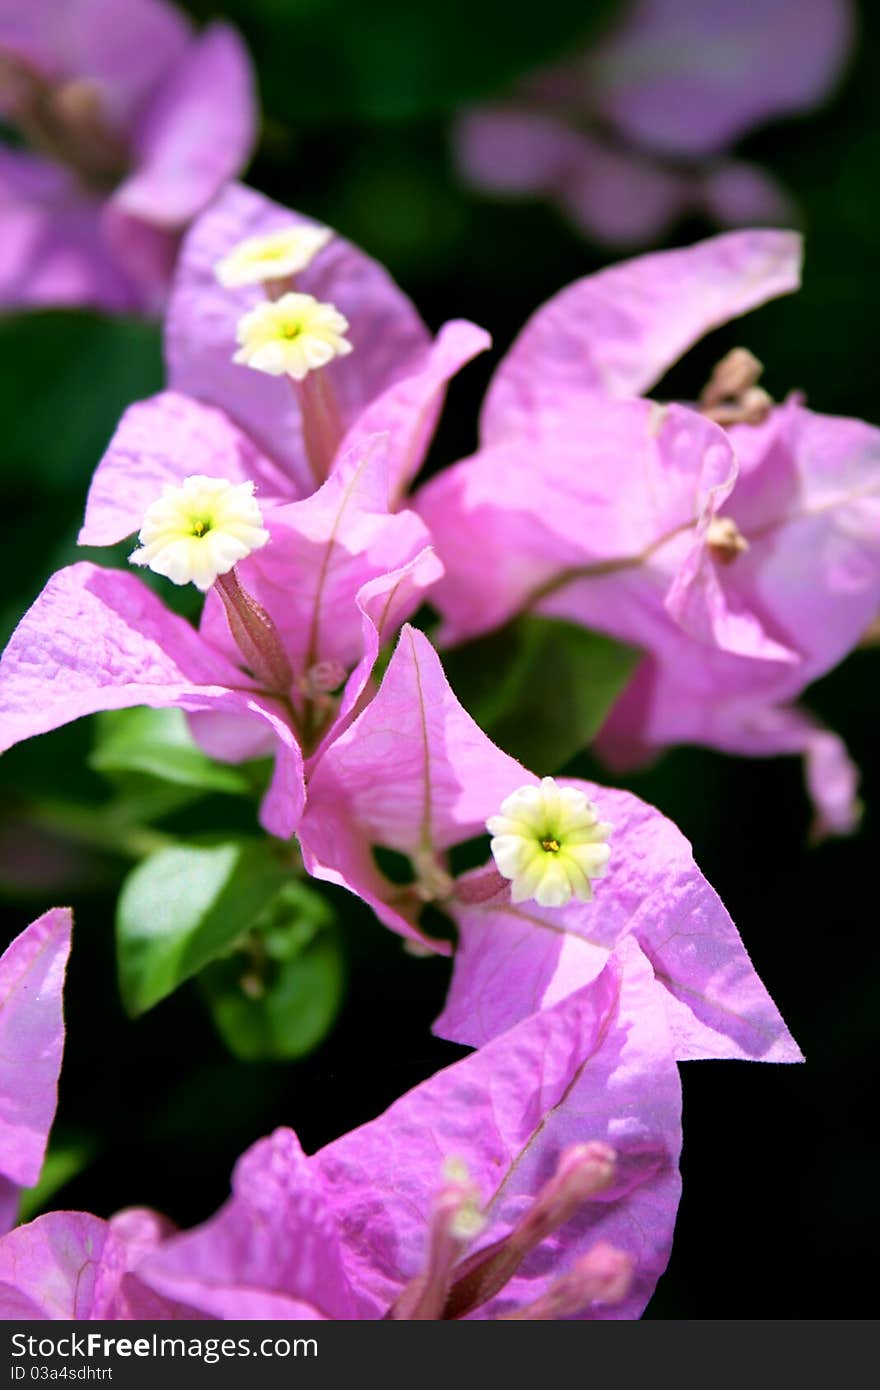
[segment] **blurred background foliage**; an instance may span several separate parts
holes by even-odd
[[[171,966],[152,957],[128,991],[133,1022],[121,1005],[112,939],[121,879],[148,853],[159,857],[180,833],[205,863],[255,830],[252,788],[216,785],[191,757],[170,793],[161,775],[175,730],[84,723],[15,749],[1,760],[0,878],[7,939],[55,901],[73,901],[77,928],[67,996],[68,1040],[55,1142],[40,1191],[27,1199],[30,1215],[47,1202],[108,1213],[124,1204],[153,1204],[184,1225],[204,1218],[226,1195],[230,1165],[244,1146],[279,1122],[295,1125],[308,1150],[374,1115],[405,1089],[461,1053],[428,1033],[444,994],[448,965],[411,956],[352,897],[330,890],[318,900],[277,900],[249,930],[272,1006],[250,1009],[234,940],[207,973],[141,1013]],[[685,1066],[684,1194],[673,1259],[647,1316],[665,1318],[872,1317],[871,1271],[878,1242],[876,1062],[880,964],[875,887],[880,785],[876,713],[880,650],[860,651],[810,691],[809,704],[844,736],[864,775],[865,825],[857,837],[811,849],[800,769],[794,760],[749,762],[684,748],[628,784],[675,819],[694,843],[696,858],[731,910],[757,967],[809,1059],[803,1069],[706,1063]],[[450,160],[449,121],[463,105],[495,95],[541,62],[575,52],[621,8],[612,1],[510,6],[509,0],[371,0],[196,0],[187,7],[202,21],[221,11],[242,29],[255,58],[264,110],[263,138],[247,180],[279,200],[330,223],[387,264],[432,326],[460,314],[491,329],[496,350],[454,382],[429,467],[453,460],[474,448],[477,407],[494,363],[531,310],[566,283],[610,261],[544,205],[484,200],[458,183]],[[819,113],[766,126],[739,144],[738,152],[768,168],[795,193],[807,239],[805,290],[715,334],[673,372],[660,393],[693,398],[723,350],[742,341],[766,363],[766,385],[776,396],[800,387],[815,408],[880,421],[875,337],[880,308],[877,268],[880,7],[863,3],[857,49],[837,92]],[[158,389],[162,379],[160,332],[151,324],[54,311],[0,323],[4,588],[0,612],[4,638],[51,571],[72,559],[88,479],[126,403]],[[285,1028],[289,1000],[337,1000],[345,993],[341,1019],[320,1048],[301,1058],[329,1021],[296,1005],[297,1029]],[[665,244],[685,244],[713,230],[698,220],[678,225]],[[603,777],[583,754],[567,770]],[[141,930],[134,907],[118,930]],[[115,564],[119,554],[89,552],[89,558]],[[220,1036],[241,1038],[234,1058]],[[275,873],[248,860],[241,872]]]

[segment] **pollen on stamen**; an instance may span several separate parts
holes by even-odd
[[[607,841],[614,827],[600,819],[596,806],[577,788],[559,785],[549,776],[538,785],[523,786],[506,797],[498,813],[485,822],[492,837],[491,849],[498,871],[511,882],[511,900],[516,903],[534,900],[542,907],[561,907],[573,899],[586,902],[592,898],[592,882],[606,874],[610,851]]]
[[[255,485],[250,481],[239,484],[201,475],[191,475],[178,486],[167,485],[161,495],[147,510],[139,535],[140,546],[129,555],[130,563],[146,567],[180,585],[192,582],[203,592],[207,591],[219,576],[227,573],[242,559],[268,542],[270,533],[263,527],[260,509],[253,495]]]
[[[303,380],[309,372],[326,365],[336,357],[352,352],[352,345],[344,336],[349,327],[348,321],[332,304],[320,302],[310,295],[290,292],[273,301],[262,303],[243,316],[237,326],[238,351],[234,354],[233,361],[274,376],[286,375],[297,381]]]
[[[239,243],[214,266],[216,278],[224,288],[233,288],[285,279],[305,269],[332,238],[332,231],[327,227],[299,223],[262,236],[250,237]]]
[[[447,1156],[442,1165],[442,1177],[449,1193],[453,1189],[459,1189],[456,1202],[450,1214],[450,1232],[457,1240],[464,1241],[472,1239],[481,1233],[487,1223],[487,1219],[479,1204],[479,1195],[472,1183],[468,1165],[458,1156]]]
[[[724,564],[731,564],[739,555],[749,551],[749,544],[732,518],[726,517],[713,517],[708,527],[706,535],[706,544],[718,560]]]
[[[470,1182],[470,1171],[465,1161],[458,1156],[450,1155],[444,1159],[441,1169],[443,1180],[447,1183],[466,1184]]]

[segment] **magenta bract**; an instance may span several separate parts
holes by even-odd
[[[352,353],[321,368],[321,378],[333,396],[339,431],[338,445],[359,447],[365,435],[389,432],[393,495],[398,496],[419,469],[437,419],[448,379],[490,342],[487,333],[460,319],[447,324],[433,343],[416,309],[381,265],[336,234],[296,278],[296,290],[332,304],[349,321]],[[286,382],[232,362],[239,318],[266,299],[260,284],[228,290],[216,282],[215,265],[244,239],[314,223],[248,188],[229,184],[194,226],[184,242],[166,320],[166,355],[170,388],[223,410],[287,476],[286,499],[302,497],[314,490],[317,481],[306,452],[301,405]]]
[[[313,775],[307,809],[298,833],[309,872],[350,889],[370,904],[384,923],[405,936],[425,941],[417,922],[422,902],[434,899],[455,919],[459,935],[452,985],[437,1031],[455,1041],[478,1046],[598,976],[619,946],[634,939],[654,969],[656,995],[668,1020],[676,1057],[747,1057],[772,1061],[800,1061],[800,1053],[753,968],[728,913],[695,864],[689,844],[670,821],[629,793],[578,783],[613,827],[608,875],[596,884],[594,900],[557,909],[511,903],[510,885],[490,866],[456,881],[450,874],[446,850],[485,832],[485,823],[512,791],[540,780],[495,746],[459,704],[447,682],[438,657],[423,634],[405,626],[378,693],[350,727],[328,749]],[[376,846],[408,855],[415,878],[410,888],[388,882],[372,854]]]
[[[690,213],[707,214],[721,225],[784,224],[792,220],[792,202],[771,173],[726,153],[733,143],[753,127],[775,118],[812,109],[826,97],[843,67],[851,47],[854,25],[849,0],[772,0],[757,7],[745,7],[732,0],[630,0],[612,26],[584,53],[525,80],[507,101],[470,110],[457,122],[454,139],[459,168],[467,181],[483,191],[507,197],[543,197],[558,207],[578,230],[603,244],[638,247],[659,239],[674,221]]]
[[[14,1225],[20,1189],[37,1184],[57,1103],[57,1088],[64,1042],[62,999],[64,978],[71,941],[72,918],[69,908],[52,909],[30,924],[7,948],[0,959],[0,1230]]]
[[[644,649],[646,658],[603,730],[598,744],[615,767],[630,765],[675,742],[695,742],[749,755],[805,752],[818,832],[847,832],[856,822],[855,775],[840,742],[791,702],[857,644],[880,608],[880,431],[862,422],[814,414],[793,398],[777,408],[760,393],[756,423],[715,423],[711,406],[660,406],[631,398],[652,387],[680,353],[710,328],[798,285],[799,240],[787,232],[741,232],[615,266],[566,288],[533,316],[498,369],[483,408],[481,451],[428,483],[417,500],[447,571],[433,598],[445,618],[442,636],[451,643],[497,626],[525,607],[605,632]],[[748,413],[732,401],[728,415]]]
[[[25,8],[13,1],[0,7],[0,59],[7,77],[7,117],[46,155],[4,150],[0,217],[6,250],[0,281],[0,302],[6,307],[89,305],[113,311],[160,311],[164,302],[181,233],[223,185],[246,165],[256,131],[256,107],[249,58],[237,31],[220,22],[195,35],[183,13],[163,0],[71,0],[62,7],[52,0],[35,0]]]
[[[382,1318],[428,1262],[428,1231],[444,1181],[444,1161],[463,1170],[487,1219],[481,1232],[463,1247],[470,1259],[509,1236],[571,1145],[602,1140],[617,1154],[614,1182],[526,1256],[494,1296],[461,1316],[502,1317],[535,1301],[580,1256],[604,1241],[631,1257],[635,1276],[627,1299],[612,1306],[590,1305],[578,1314],[592,1319],[639,1317],[668,1258],[679,1188],[680,1091],[664,1013],[650,993],[649,972],[634,950],[622,962],[611,962],[598,980],[407,1093],[380,1117],[306,1158],[291,1131],[280,1130],[255,1146],[238,1162],[230,1202],[203,1227],[169,1240],[139,1268],[139,1276],[160,1294],[222,1318]],[[448,1271],[448,1286],[455,1288],[455,1267]]]

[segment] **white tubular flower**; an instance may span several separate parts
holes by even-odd
[[[329,227],[301,224],[292,226],[261,236],[250,237],[237,244],[230,253],[215,265],[215,277],[224,288],[234,288],[284,279],[305,269],[329,241],[333,235]]]
[[[505,798],[499,812],[485,822],[492,837],[491,848],[498,871],[511,882],[511,899],[515,903],[533,900],[543,907],[562,907],[571,900],[589,901],[592,897],[592,880],[604,876],[610,855],[607,840],[614,826],[599,820],[597,809],[580,790],[570,787],[559,787],[552,777],[545,777],[539,786],[528,785],[518,789]]]
[[[253,496],[254,484],[249,481],[237,485],[223,479],[194,475],[186,478],[180,486],[166,486],[158,500],[147,509],[139,536],[140,546],[128,557],[131,563],[149,568],[180,586],[191,582],[204,592],[223,574],[270,539],[269,532],[263,528],[261,511]]]
[[[275,300],[261,304],[243,316],[237,326],[237,338],[240,348],[232,360],[271,375],[287,375],[297,381],[303,380],[310,371],[325,365],[333,359],[352,352],[352,344],[343,336],[349,327],[348,321],[330,303],[322,303],[309,295],[290,292]]]

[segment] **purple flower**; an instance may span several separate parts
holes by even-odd
[[[62,994],[73,920],[68,908],[55,908],[31,923],[8,947],[0,959],[0,1231],[14,1224],[21,1189],[34,1186],[39,1178],[57,1102],[57,1084],[61,1066],[64,1038]]]
[[[417,504],[431,530],[447,574],[431,597],[445,617],[443,639],[452,643],[499,625],[524,608],[583,624],[643,648],[647,655],[600,736],[599,747],[616,767],[630,765],[675,742],[692,742],[751,755],[804,752],[819,833],[850,831],[858,820],[853,769],[839,740],[791,702],[857,644],[880,608],[880,432],[863,422],[815,414],[793,397],[777,408],[756,382],[761,366],[741,348],[724,358],[696,406],[660,405],[633,398],[652,388],[677,357],[710,328],[798,285],[800,243],[788,232],[741,232],[627,262],[576,282],[536,312],[498,368],[482,411],[480,452],[426,485]]]
[[[825,98],[840,73],[852,44],[853,16],[849,0],[772,0],[752,8],[733,0],[632,0],[619,23],[581,55],[525,81],[508,101],[470,111],[459,122],[454,135],[459,166],[466,180],[481,190],[508,196],[538,195],[554,203],[577,228],[603,244],[636,246],[659,238],[671,223],[692,210],[706,214],[723,226],[789,222],[792,214],[789,196],[764,169],[726,154],[731,145],[755,126],[772,119],[813,109]]]
[[[280,1130],[252,1147],[237,1164],[230,1201],[205,1225],[165,1241],[136,1271],[159,1295],[219,1318],[406,1319],[538,1317],[634,1318],[640,1315],[668,1258],[679,1191],[680,1089],[663,1012],[650,988],[650,972],[636,951],[610,963],[597,980],[407,1093],[383,1115],[306,1158],[291,1130]]]
[[[198,637],[135,580],[82,565],[55,575],[10,642],[0,675],[11,743],[99,709],[175,705],[187,711],[207,752],[234,761],[279,749],[275,778],[261,812],[265,828],[284,837],[293,833],[303,806],[303,755],[311,757],[352,718],[379,650],[441,573],[423,522],[398,505],[427,448],[449,375],[489,342],[482,330],[463,322],[449,323],[433,344],[417,313],[382,268],[354,247],[245,188],[231,185],[196,223],[184,245],[168,317],[167,342],[172,389],[127,410],[92,481],[80,542],[111,545],[140,529],[141,545],[130,558],[174,580],[211,588]],[[275,345],[281,351],[279,375],[273,369],[274,310],[294,315]],[[84,652],[74,636],[85,620],[100,639]],[[233,361],[237,339],[255,361]],[[344,321],[350,353],[338,350]],[[265,309],[271,321],[252,326]]]
[[[220,408],[286,477],[285,498],[306,496],[329,474],[338,455],[374,433],[389,433],[393,497],[399,497],[420,467],[439,414],[447,381],[491,340],[483,330],[464,320],[447,322],[434,341],[411,302],[379,264],[341,237],[243,186],[229,185],[191,229],[183,247],[166,321],[166,353],[169,387],[206,405]],[[329,357],[299,380],[269,373],[265,366],[244,364],[236,350],[244,322],[276,306],[290,293],[311,298],[312,308],[332,308],[346,323],[349,352]],[[301,270],[289,271],[289,242],[304,244]],[[301,313],[289,324],[289,336],[298,340],[305,326]],[[242,266],[230,277],[229,264],[246,260],[262,278],[254,279]],[[110,467],[115,454],[112,447],[104,466]],[[149,402],[138,407],[145,421]],[[278,257],[279,241],[286,255]],[[124,452],[124,435],[117,445]]]
[[[263,477],[249,447],[212,460],[214,477],[190,477],[191,488],[168,486],[154,505],[160,510],[141,532],[142,546],[132,556],[180,582],[193,578],[204,589],[217,580],[204,608],[200,632],[173,613],[136,576],[80,563],[57,573],[19,624],[0,663],[0,693],[6,746],[96,711],[138,706],[178,707],[193,715],[200,740],[210,754],[233,761],[275,752],[275,773],[260,812],[267,831],[287,839],[297,826],[305,796],[303,759],[349,721],[381,646],[419,602],[422,590],[441,572],[423,523],[411,512],[388,510],[389,472],[384,440],[375,438],[340,458],[336,471],[318,491],[301,502],[256,505],[252,479]],[[210,436],[197,431],[213,417],[177,398],[166,404],[170,432],[185,440],[194,413],[193,449],[210,449]],[[123,535],[132,524],[119,518],[128,502],[120,491],[110,496],[102,516]],[[241,561],[240,538],[245,531],[255,552]],[[208,573],[201,570],[200,554],[208,555]],[[230,427],[220,422],[224,442]]]
[[[182,232],[224,184],[246,165],[255,135],[256,113],[250,62],[239,35],[226,24],[215,23],[196,36],[182,12],[160,0],[36,0],[24,7],[16,0],[0,3],[0,97],[5,114],[35,151],[0,150],[0,217],[5,251],[0,283],[0,304],[9,308],[50,305],[90,305],[113,311],[159,311],[164,303]]]
[[[653,990],[669,1024],[676,1057],[744,1057],[774,1061],[800,1061],[800,1053],[753,968],[729,915],[695,864],[689,844],[670,821],[629,793],[570,781],[602,822],[591,832],[572,835],[572,843],[608,841],[610,851],[593,860],[594,889],[562,906],[541,906],[511,891],[507,863],[494,839],[492,849],[505,878],[492,865],[456,880],[449,869],[448,850],[485,832],[487,819],[495,835],[513,827],[492,824],[499,812],[514,813],[507,799],[524,787],[541,787],[540,780],[492,744],[455,699],[433,649],[422,634],[406,626],[377,696],[327,751],[315,771],[299,838],[310,873],[356,891],[391,929],[440,951],[449,948],[424,936],[417,923],[423,903],[433,900],[455,920],[460,935],[451,990],[437,1030],[452,1040],[478,1046],[599,976],[611,956],[634,942],[654,970]],[[413,866],[412,884],[393,884],[383,876],[373,852],[376,847],[406,855]],[[567,847],[564,843],[544,843],[549,859]],[[564,842],[567,828],[552,831]]]
[[[150,1210],[133,1208],[119,1212],[106,1222],[88,1213],[65,1211],[47,1213],[0,1238],[0,1318],[36,1320],[151,1320],[200,1319],[200,1312],[155,1295],[130,1272],[174,1229],[168,1221]]]
[[[644,956],[631,940],[585,985],[407,1093],[383,1115],[306,1158],[292,1131],[282,1129],[249,1149],[235,1167],[232,1198],[204,1226],[175,1236],[163,1217],[131,1208],[106,1221],[81,1212],[50,1212],[0,1238],[0,1317],[57,1319],[286,1318],[638,1318],[668,1260],[679,1193],[680,1087],[666,1015]]]
[[[111,545],[139,528],[146,510],[164,486],[196,474],[255,482],[260,498],[288,502],[314,493],[342,457],[364,452],[375,434],[387,434],[391,501],[396,506],[423,461],[440,410],[447,381],[467,360],[490,345],[487,333],[466,321],[451,321],[433,342],[415,309],[381,266],[342,238],[240,185],[229,185],[195,224],[183,244],[165,323],[169,389],[127,409],[92,481],[80,544]],[[344,314],[352,352],[325,360],[300,380],[283,379],[234,360],[241,322],[293,292]],[[226,267],[237,259],[264,276],[267,260],[277,280],[231,277]],[[290,244],[301,252],[301,269],[290,273]],[[250,248],[263,247],[262,264]]]

